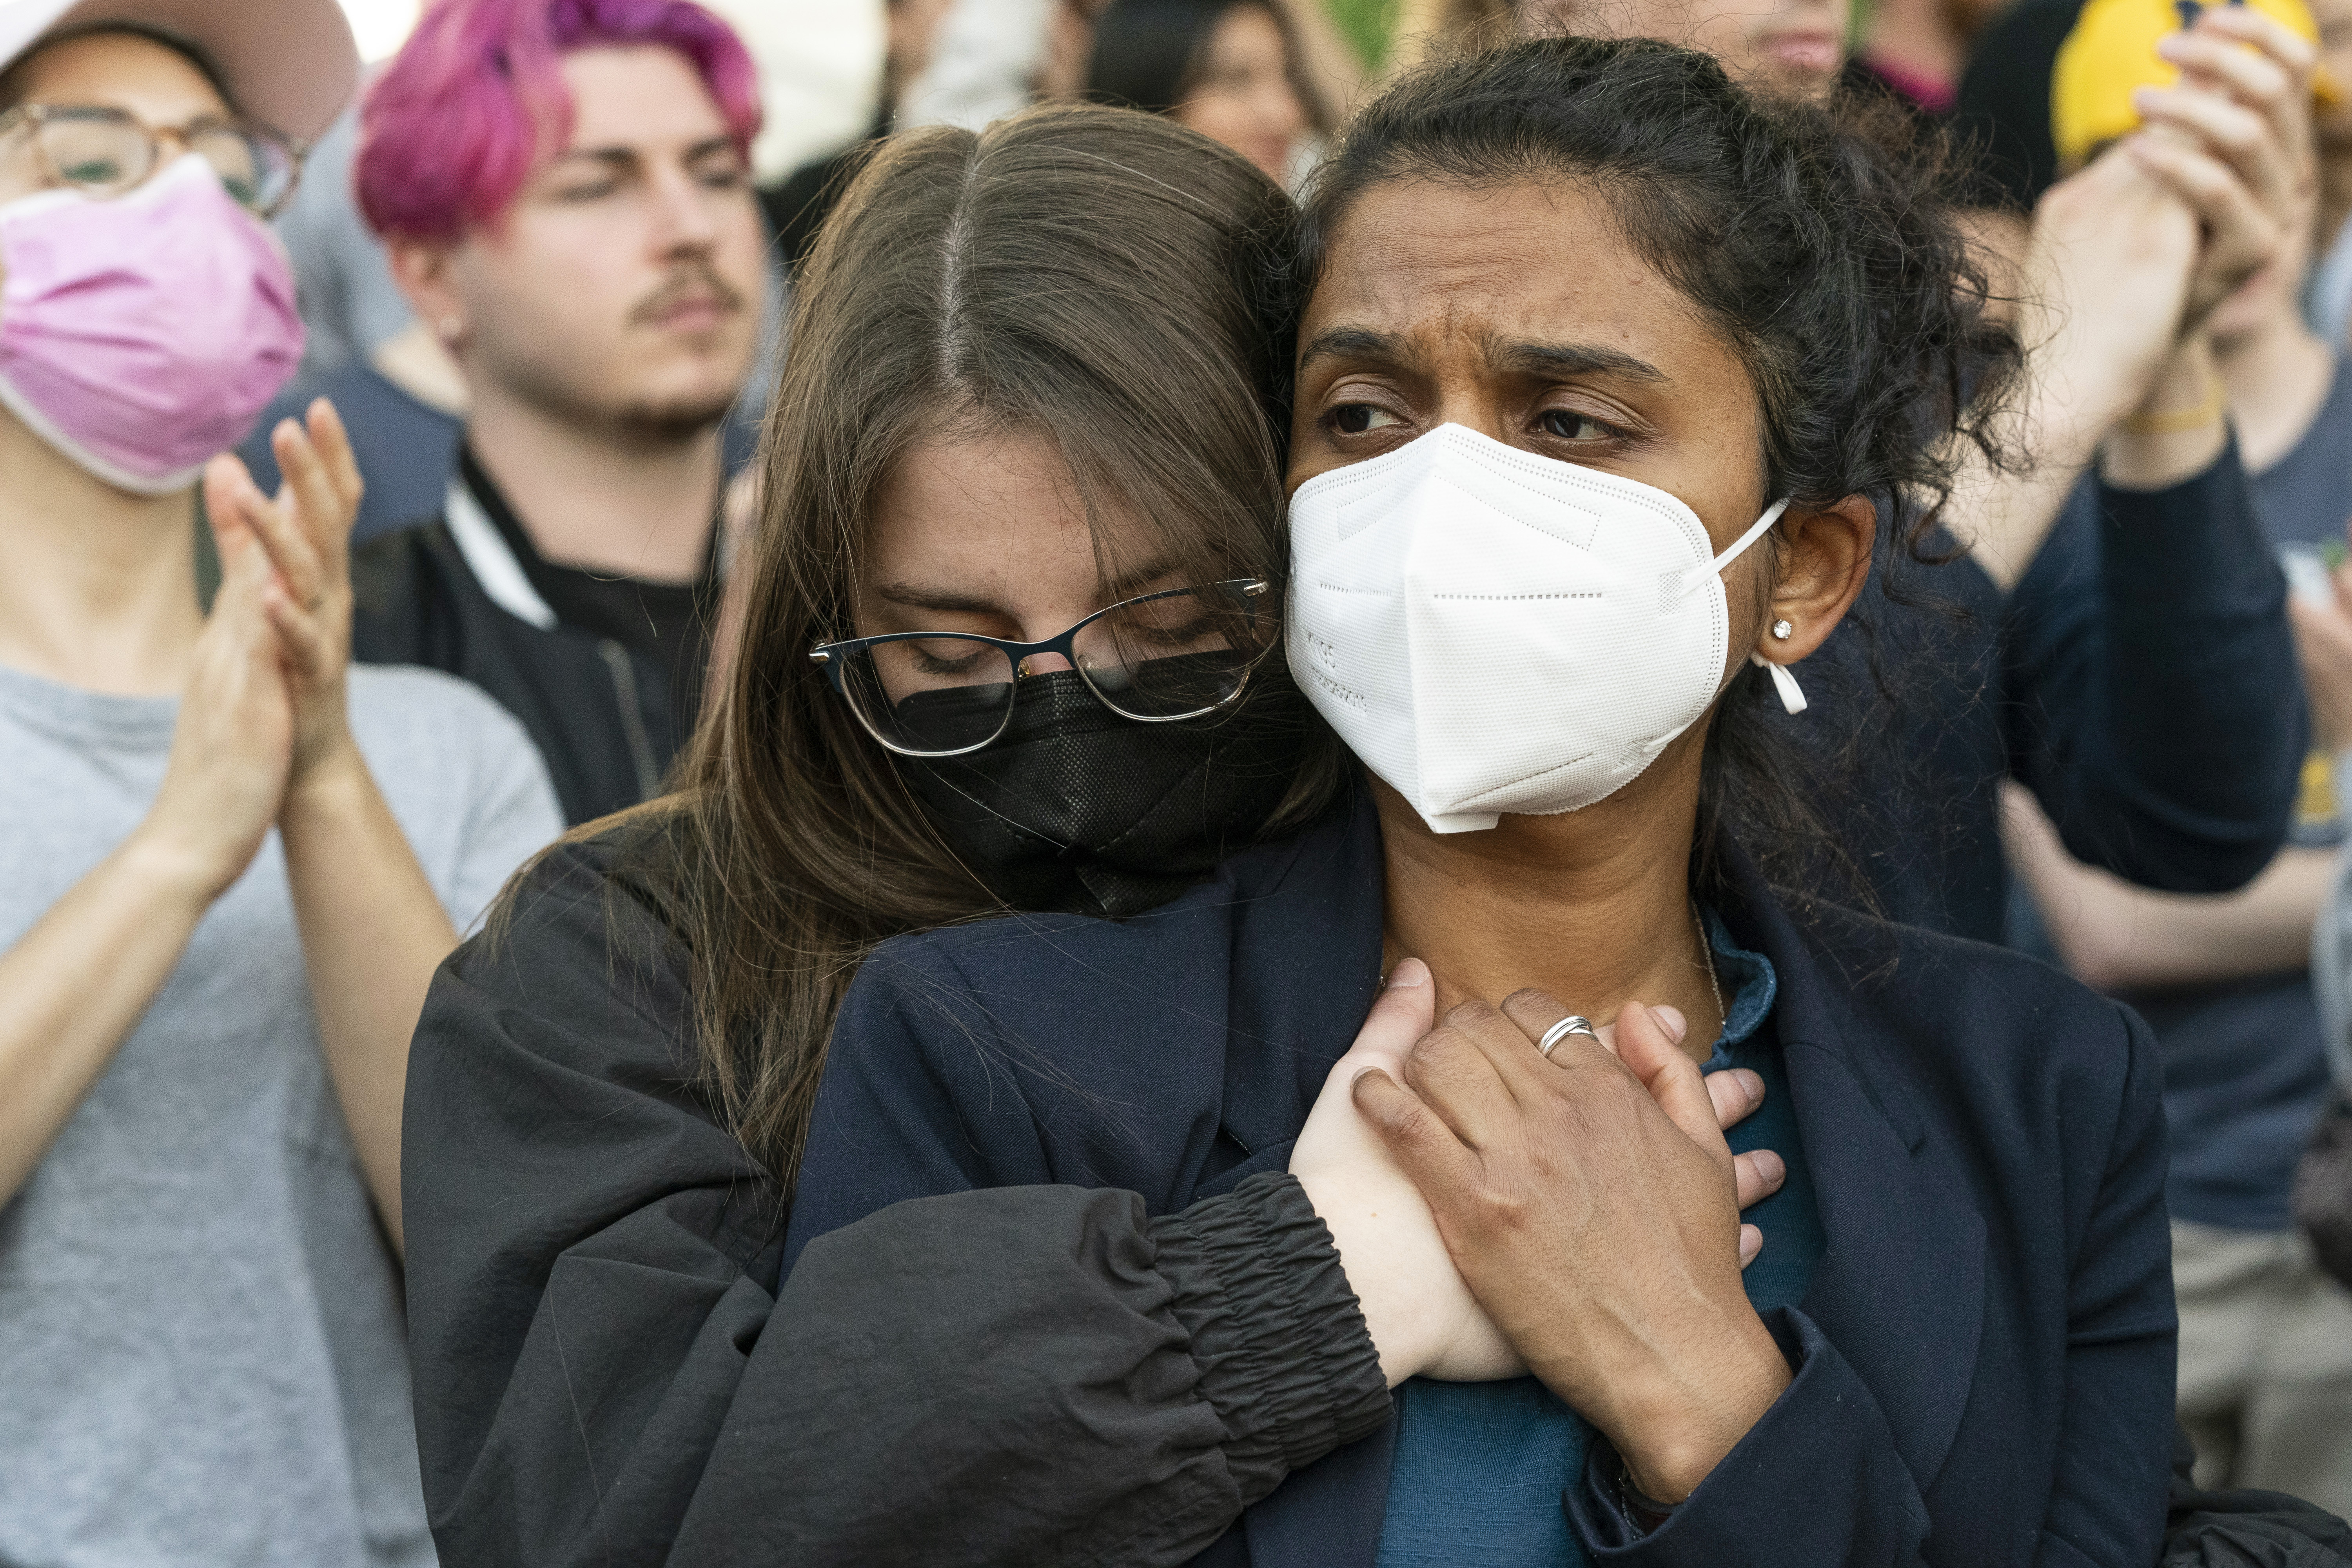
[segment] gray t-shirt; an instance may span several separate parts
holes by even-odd
[[[15,1568],[404,1568],[435,1561],[420,1491],[408,1386],[400,1277],[372,1209],[320,1052],[281,850],[274,831],[248,870],[205,914],[180,963],[20,1194],[0,1209],[0,1563]],[[476,920],[511,870],[561,830],[562,817],[539,758],[517,722],[475,689],[438,672],[354,667],[349,705],[357,741],[433,886],[461,928]],[[0,668],[0,950],[11,945],[136,826],[161,784],[177,700],[97,695]]]

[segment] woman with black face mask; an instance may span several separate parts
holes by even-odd
[[[1180,1212],[1150,1213],[1137,1195],[1050,1185],[942,1196],[839,1229],[777,1285],[792,1185],[835,1013],[869,952],[887,938],[1014,910],[1145,921],[1235,852],[1294,834],[1343,793],[1344,758],[1279,658],[1292,207],[1244,160],[1160,118],[1069,107],[893,140],[845,195],[803,277],[772,426],[767,489],[733,669],[677,795],[579,836],[547,857],[438,982],[415,1046],[407,1146],[410,1318],[427,1498],[447,1562],[1182,1562],[1297,1466],[1386,1419],[1389,1384],[1421,1371],[1496,1376],[1509,1364],[1423,1212],[1341,1271],[1322,1219],[1282,1166],[1221,1145],[1231,1182]],[[1694,1112],[1712,1127],[1754,1105],[1754,1076],[1724,1073]],[[1771,1187],[1769,1156],[1742,1167],[1749,1199]],[[1377,1180],[1386,1157],[1365,1146],[1353,1167]]]

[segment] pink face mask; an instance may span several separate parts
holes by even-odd
[[[110,485],[144,494],[165,494],[193,483],[206,460],[244,438],[258,413],[294,374],[305,341],[290,269],[271,235],[227,195],[209,163],[186,154],[133,192],[107,200],[69,190],[48,190],[0,205],[0,402],[58,452]]]

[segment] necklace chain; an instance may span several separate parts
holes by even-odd
[[[1694,899],[1690,906],[1704,965],[1720,1025],[1727,1025],[1728,1016],[1717,979],[1711,946],[1704,923]]]

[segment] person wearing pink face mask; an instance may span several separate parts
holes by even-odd
[[[322,129],[356,82],[356,51],[332,0],[10,0],[0,13],[0,1562],[332,1565],[432,1563],[415,1457],[401,1311],[399,1142],[407,1044],[431,972],[512,868],[561,826],[551,791],[521,730],[479,694],[437,673],[346,670],[352,608],[344,551],[361,488],[341,423],[323,401],[273,434],[287,485],[268,498],[225,450],[290,374],[302,345],[289,266],[265,222],[299,174],[300,133]],[[200,605],[194,531],[199,488],[223,573],[210,609]]]

